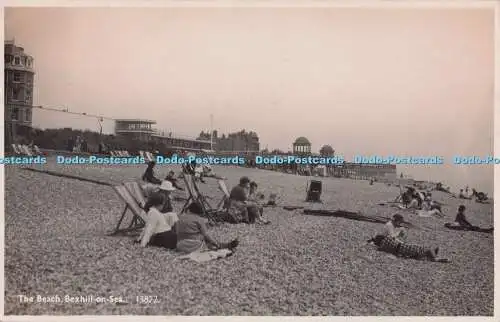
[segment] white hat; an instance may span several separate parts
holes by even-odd
[[[159,188],[161,190],[169,191],[173,191],[177,190],[173,186],[171,182],[167,180],[163,180]]]

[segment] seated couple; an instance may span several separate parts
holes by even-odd
[[[172,212],[170,198],[170,193],[176,189],[168,181],[164,181],[159,192],[150,196],[145,207],[147,214],[145,227],[138,239],[134,241],[144,247],[149,245],[171,249],[175,249],[180,252],[186,254],[207,250],[226,249],[234,250],[238,245],[238,240],[234,240],[228,243],[221,243],[212,238],[207,232],[207,228],[202,218],[194,214],[198,214],[203,212],[195,202],[189,206],[189,210],[192,214],[183,214],[178,217],[176,213]]]
[[[474,226],[466,219],[465,214],[466,207],[464,205],[460,205],[454,223],[445,223],[445,227],[452,229],[461,230],[467,230],[483,232],[490,232],[492,233],[494,229],[492,228],[481,228],[477,226]]]
[[[378,234],[373,238],[367,241],[377,246],[379,251],[383,251],[399,257],[416,259],[421,260],[426,260],[436,262],[449,262],[449,259],[439,258],[437,257],[440,248],[430,249],[423,246],[410,244],[406,242],[407,235],[406,230],[401,226],[404,222],[403,216],[399,214],[395,214],[392,219],[392,220],[385,224],[383,231]]]
[[[263,207],[260,201],[262,199],[257,191],[258,184],[250,181],[248,177],[241,177],[238,185],[231,190],[229,199],[226,205],[229,216],[228,220],[234,223],[238,223],[242,222],[247,223],[253,223],[270,224],[268,220],[263,219]]]

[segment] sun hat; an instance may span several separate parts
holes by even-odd
[[[164,180],[161,184],[159,188],[161,190],[169,191],[173,191],[177,190],[175,188],[170,181]]]

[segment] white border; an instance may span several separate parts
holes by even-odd
[[[218,7],[320,7],[379,8],[495,8],[495,80],[500,73],[500,41],[498,36],[500,31],[500,4],[493,0],[464,0],[408,1],[397,0],[387,1],[368,0],[360,1],[352,0],[348,1],[310,0],[245,0],[233,1],[201,0],[197,1],[181,0],[151,0],[147,1],[135,0],[33,0],[24,2],[20,6],[18,0],[3,0],[4,7],[33,7],[37,6],[80,7]],[[188,320],[219,321],[223,320],[240,321],[274,320],[282,322],[299,319],[310,321],[343,321],[348,319],[352,321],[422,321],[432,319],[443,321],[465,320],[470,321],[488,321],[499,320],[498,308],[499,301],[496,296],[494,300],[495,306],[494,317],[336,317],[217,317],[147,316],[3,316],[4,310],[4,216],[0,216],[0,245],[1,249],[0,256],[0,299],[2,303],[0,307],[0,314],[2,321],[117,321],[146,320],[150,321],[163,320],[187,321]],[[500,82],[495,82],[494,116],[494,137],[500,137],[500,127],[495,126],[500,123],[500,115],[498,108],[500,101]],[[499,279],[497,263],[497,252],[495,252],[495,294],[498,294]],[[4,176],[3,165],[1,165],[0,178],[0,192],[4,194]],[[495,210],[500,203],[500,191],[494,190]],[[494,179],[495,187],[500,183],[500,172],[495,170]],[[500,142],[494,142],[494,150],[496,156],[500,155]],[[495,249],[498,249],[498,229],[494,233],[495,243]],[[497,228],[500,221],[497,217],[499,211],[495,211],[494,223]],[[4,138],[0,140],[1,155],[3,155],[4,147]],[[3,6],[0,11],[3,19],[4,12]],[[1,198],[0,202],[4,208],[4,198]],[[0,127],[3,135],[3,124],[2,120]],[[2,39],[5,30],[1,28]],[[2,112],[1,120],[4,116]]]

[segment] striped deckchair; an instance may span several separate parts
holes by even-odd
[[[22,152],[16,144],[11,144],[13,150],[15,154],[23,154]]]
[[[213,208],[208,202],[206,197],[200,192],[196,184],[194,176],[190,174],[184,174],[184,180],[186,188],[186,192],[188,193],[188,197],[180,213],[186,212],[188,208],[191,203],[197,203],[201,206],[204,217],[208,218],[210,224],[214,224],[219,221],[218,214],[218,210]]]
[[[33,150],[35,153],[35,154],[40,155],[42,155],[42,153],[37,145],[34,145]]]
[[[220,190],[224,193],[223,197],[219,203],[217,207],[217,210],[224,210],[226,207],[228,199],[229,201],[230,195],[229,191],[226,185],[224,180],[220,179],[216,182],[218,182],[219,190]]]
[[[118,186],[114,186],[114,189],[119,196],[125,203],[125,208],[122,213],[117,225],[113,231],[109,235],[123,234],[135,231],[144,227],[145,225],[145,213],[136,200],[129,191],[126,186],[122,185]],[[128,209],[132,211],[133,217],[128,227],[124,228],[121,228],[121,225],[126,214]]]
[[[26,145],[21,145],[21,149],[24,154],[28,156],[33,156],[33,154],[29,147]]]
[[[142,209],[146,203],[146,199],[143,191],[138,182],[132,181],[134,182],[128,182],[124,183],[125,186],[137,202]]]

